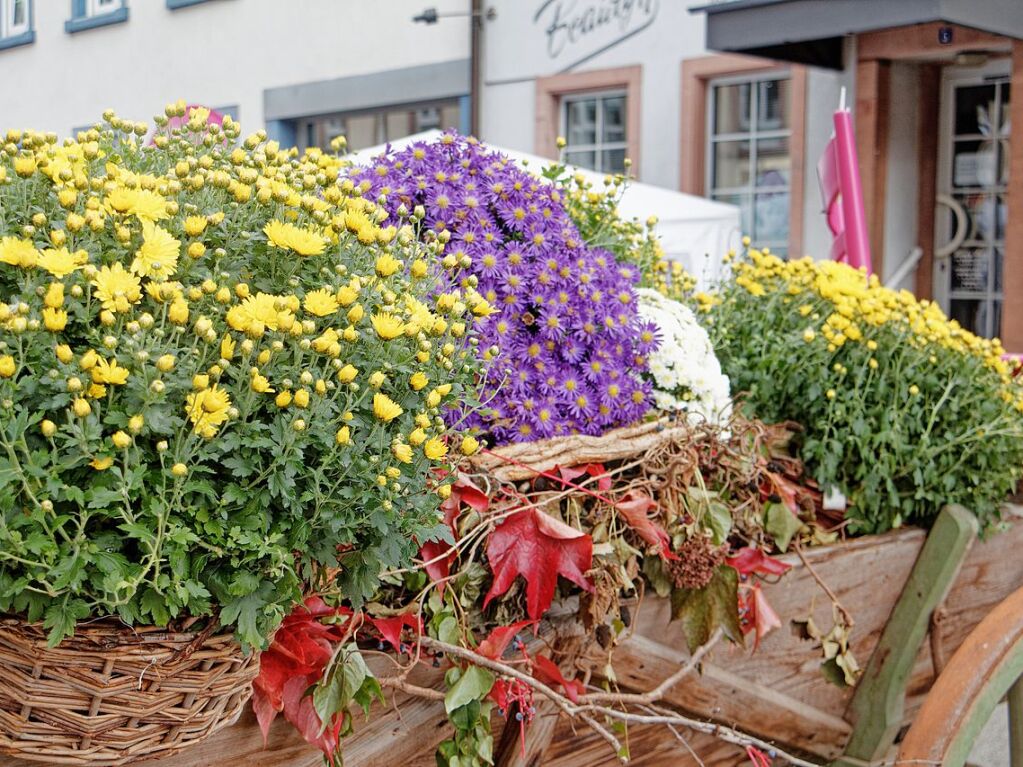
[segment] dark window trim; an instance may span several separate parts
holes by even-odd
[[[116,11],[89,17],[72,17],[65,21],[65,33],[72,34],[105,26],[127,22],[129,17],[129,10],[126,0],[124,5]],[[74,0],[72,0],[72,15],[74,11]]]

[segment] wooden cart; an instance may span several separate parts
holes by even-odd
[[[805,551],[806,564],[790,555],[791,571],[764,590],[778,614],[794,620],[814,616],[819,625],[830,625],[832,607],[809,568],[853,611],[856,622],[850,645],[859,659],[869,660],[857,688],[842,689],[823,680],[820,653],[787,626],[770,634],[755,652],[718,645],[699,673],[684,678],[662,702],[701,719],[731,726],[773,741],[816,762],[842,767],[860,767],[903,759],[908,763],[963,765],[970,744],[996,703],[1008,693],[1011,707],[1018,712],[1021,695],[1012,685],[1023,671],[1023,589],[1023,520],[1011,522],[1008,531],[978,541],[974,518],[963,509],[945,509],[930,534],[912,528]],[[357,767],[433,765],[435,744],[447,736],[448,726],[442,704],[400,695],[373,711],[368,721],[356,720],[356,735],[346,740],[346,766]],[[266,747],[250,712],[241,721],[195,749],[155,763],[163,767],[316,767],[322,758],[279,718]],[[668,622],[670,604],[654,597],[638,607],[632,636],[615,651],[614,664],[619,685],[636,690],[651,689],[688,659],[680,627]],[[619,764],[602,739],[542,708],[529,731],[526,755],[522,756],[516,727],[496,736],[498,766],[586,767]],[[627,737],[633,765],[748,765],[745,752],[710,735],[681,733],[686,745],[663,726],[631,726]],[[410,681],[425,685],[440,684],[439,672],[426,668]],[[0,757],[0,767],[28,767],[29,763]],[[914,721],[897,754],[893,745],[905,726]],[[1023,741],[1012,744],[1017,755]]]

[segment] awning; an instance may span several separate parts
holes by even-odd
[[[706,13],[706,47],[711,50],[734,52],[838,69],[843,67],[843,40],[847,35],[937,21],[1023,40],[1023,3],[1019,0],[858,0],[719,0],[691,8],[691,12]]]

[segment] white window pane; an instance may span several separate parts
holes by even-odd
[[[789,143],[787,138],[771,138],[757,140],[756,183],[757,187],[772,186],[788,186],[790,178],[790,164]]]
[[[752,199],[750,195],[746,194],[716,194],[712,196],[714,200],[737,206],[740,211],[740,229],[743,234],[752,234]]]
[[[783,129],[789,127],[789,79],[780,80],[766,80],[758,82],[758,131]]]
[[[713,187],[717,189],[744,187],[750,184],[750,143],[747,139],[738,141],[721,141],[713,144]]]
[[[564,157],[567,164],[573,165],[584,168],[592,169],[596,169],[596,152],[589,150],[583,151],[566,151]]]
[[[754,209],[754,221],[753,236],[756,241],[762,243],[770,241],[787,241],[789,233],[789,213],[790,205],[788,192],[778,192],[774,193],[765,193],[756,195]]]
[[[619,149],[606,149],[601,151],[601,159],[600,170],[607,173],[625,173],[625,163],[626,151],[623,147]]]
[[[571,100],[567,102],[566,109],[567,141],[569,145],[591,145],[597,142],[596,127],[597,99],[585,99],[583,100]]]
[[[713,133],[718,134],[748,132],[750,128],[751,89],[748,83],[714,86],[714,110]]]
[[[626,142],[626,100],[624,96],[602,98],[602,142],[607,143]]]

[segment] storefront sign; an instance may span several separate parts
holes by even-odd
[[[533,24],[543,30],[546,36],[546,48],[549,58],[557,63],[561,71],[567,70],[643,31],[653,23],[659,10],[660,0],[543,0],[533,16]]]

